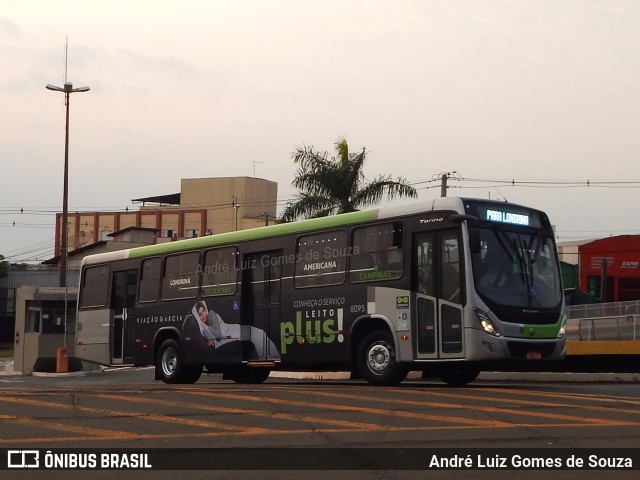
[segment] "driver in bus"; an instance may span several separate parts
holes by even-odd
[[[505,260],[504,256],[488,250],[484,262],[484,268],[479,281],[479,285],[483,287],[495,288],[504,286],[508,279],[508,271],[505,264]]]

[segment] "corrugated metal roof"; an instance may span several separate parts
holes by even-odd
[[[167,194],[133,199],[132,202],[153,203],[175,205],[180,205],[181,193],[175,193],[173,194]]]

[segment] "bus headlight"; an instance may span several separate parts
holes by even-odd
[[[478,308],[474,308],[474,311],[481,325],[483,330],[493,336],[498,337],[502,336],[502,335],[497,328],[489,318],[487,313]]]
[[[566,335],[567,323],[567,319],[566,314],[562,313],[562,319],[560,328],[558,332],[557,338],[559,339],[564,337]]]

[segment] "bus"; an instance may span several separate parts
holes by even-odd
[[[566,321],[561,275],[552,226],[545,212],[524,206],[482,199],[445,197],[406,205],[387,207],[163,243],[88,256],[82,260],[78,300],[75,357],[108,366],[155,366],[155,379],[170,383],[195,383],[203,373],[217,373],[238,383],[260,383],[267,379],[271,371],[346,371],[374,385],[400,384],[411,371],[421,371],[454,387],[471,383],[487,365],[557,361],[564,358]]]

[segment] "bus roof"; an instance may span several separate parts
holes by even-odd
[[[443,197],[402,205],[379,208],[293,222],[261,227],[206,236],[103,253],[87,256],[82,260],[82,264],[92,264],[171,253],[234,243],[291,234],[299,234],[320,229],[344,226],[368,222],[374,220],[399,217],[419,213],[427,213],[435,211],[452,211],[464,213],[464,202],[470,200],[505,205],[505,202],[500,202],[481,199],[469,199],[457,197]]]

